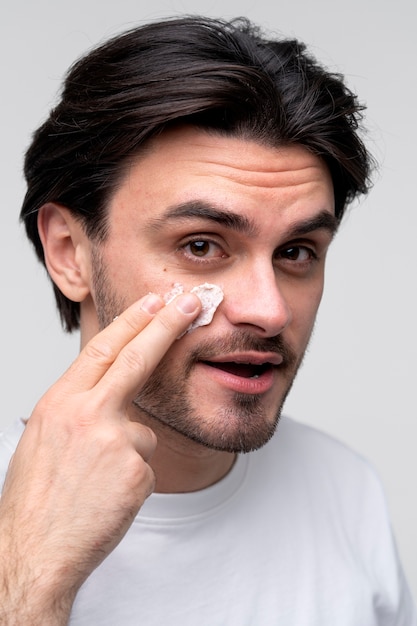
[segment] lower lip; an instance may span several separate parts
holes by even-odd
[[[236,375],[218,368],[207,365],[199,361],[198,366],[203,368],[205,375],[207,375],[216,382],[229,389],[235,392],[250,394],[261,394],[265,393],[271,389],[275,381],[276,373],[276,368],[271,368],[269,369],[256,378],[248,378]]]

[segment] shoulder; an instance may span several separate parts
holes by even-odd
[[[249,481],[259,510],[267,510],[265,517],[286,522],[287,537],[297,536],[296,549],[312,561],[320,555],[316,568],[324,578],[333,567],[336,571],[335,580],[340,582],[346,572],[352,572],[346,586],[356,580],[362,591],[367,586],[371,589],[378,614],[387,618],[380,623],[416,624],[414,606],[399,558],[383,486],[376,470],[368,460],[340,441],[314,428],[283,416],[274,436],[266,446],[253,454],[249,462]],[[259,483],[266,488],[260,490]]]
[[[306,494],[314,494],[314,498],[325,508],[329,502],[345,510],[349,517],[359,515],[361,511],[376,509],[386,517],[386,504],[384,492],[378,473],[368,460],[345,444],[331,436],[312,427],[296,421],[288,417],[283,417],[274,436],[264,449],[255,452],[251,463],[255,472],[260,471],[265,476],[269,476],[269,482],[285,483],[284,489]]]

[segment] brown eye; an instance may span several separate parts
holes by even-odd
[[[188,260],[196,262],[213,262],[219,259],[224,258],[227,256],[219,243],[210,239],[200,239],[196,237],[194,240],[190,240],[182,245],[181,249],[184,255]]]
[[[210,242],[202,240],[203,241],[194,241],[189,243],[189,249],[191,253],[195,256],[200,256],[200,257],[204,256],[208,254],[210,250]]]
[[[295,261],[299,259],[300,253],[300,248],[298,247],[293,247],[285,250],[284,257],[290,260],[294,260]]]
[[[281,257],[289,261],[300,262],[306,262],[314,256],[311,251],[307,248],[303,246],[291,246],[282,251],[281,252]]]

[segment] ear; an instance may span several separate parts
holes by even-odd
[[[38,230],[43,246],[46,266],[52,280],[66,297],[75,302],[82,302],[90,292],[89,271],[89,254],[90,248],[88,239],[81,226],[67,208],[55,203],[47,203],[41,207],[38,217]]]

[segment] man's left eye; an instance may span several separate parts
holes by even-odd
[[[287,260],[301,263],[306,262],[315,258],[315,254],[313,250],[305,246],[296,245],[298,246],[291,246],[280,251],[279,256]]]

